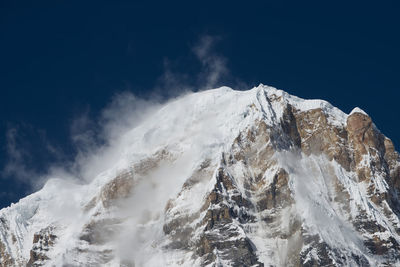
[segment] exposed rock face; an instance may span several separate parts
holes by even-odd
[[[2,243],[0,243],[0,253],[1,265],[4,266],[13,266],[15,263],[15,261],[7,251],[5,245]]]
[[[347,115],[323,101],[307,101],[296,98],[276,89],[261,86],[248,92],[242,93],[226,90],[200,93],[191,100],[180,100],[190,102],[185,112],[194,118],[186,119],[179,113],[169,118],[171,112],[183,104],[179,101],[154,118],[165,123],[151,125],[133,136],[151,149],[108,178],[95,180],[96,189],[82,189],[77,222],[71,220],[71,228],[59,219],[49,223],[48,227],[25,231],[14,229],[13,221],[24,222],[22,229],[36,225],[34,219],[45,211],[41,203],[28,215],[9,216],[10,210],[0,214],[0,266],[48,266],[64,264],[68,266],[353,266],[400,266],[400,158],[392,142],[379,131],[368,115],[358,109]],[[28,250],[22,245],[21,236],[27,236],[31,245]],[[169,127],[179,132],[168,132]],[[62,238],[71,232],[68,240]]]
[[[34,234],[33,239],[33,244],[32,248],[30,252],[30,257],[27,266],[43,266],[49,258],[46,254],[47,250],[48,252],[54,244],[56,240],[57,236],[53,235],[54,229],[51,227],[49,227],[44,229],[39,232]]]
[[[301,150],[307,155],[313,154],[317,155],[324,154],[331,160],[337,161],[345,170],[349,171],[352,163],[350,156],[351,150],[347,144],[348,134],[345,128],[330,124],[327,118],[329,115],[324,112],[321,108],[317,108],[308,111],[296,113],[296,119],[297,129],[299,129],[299,133],[301,140]]]
[[[114,179],[104,186],[100,194],[100,198],[104,207],[107,208],[114,204],[116,200],[128,197],[132,189],[133,183],[133,179],[132,174],[128,173],[124,173],[119,175]]]
[[[354,178],[357,183],[368,188],[367,200],[375,205],[377,210],[389,214],[388,221],[395,222],[390,226],[381,224],[369,216],[369,212],[363,206],[356,206],[359,215],[352,219],[350,204],[353,196],[346,185],[337,177],[333,170],[329,170],[333,191],[330,201],[348,218],[360,235],[366,234],[364,238],[364,244],[370,255],[382,255],[384,264],[395,264],[400,258],[398,238],[387,238],[386,234],[393,229],[398,229],[398,190],[394,181],[398,181],[398,167],[399,157],[391,141],[379,132],[368,115],[361,113],[354,113],[348,116],[346,125],[333,124],[327,119],[330,115],[320,108],[302,111],[287,103],[280,124],[273,127],[262,122],[257,123],[245,133],[241,133],[235,140],[230,154],[223,154],[221,164],[215,176],[215,186],[206,199],[202,209],[204,214],[197,226],[185,234],[193,234],[201,226],[204,233],[199,235],[197,243],[188,239],[183,247],[190,248],[191,243],[197,250],[197,254],[204,259],[204,264],[221,261],[233,266],[263,266],[257,257],[257,248],[249,237],[260,222],[267,228],[272,229],[269,238],[289,241],[285,249],[291,253],[277,265],[306,266],[339,266],[353,264],[363,266],[375,265],[365,255],[342,251],[327,244],[321,236],[309,233],[307,228],[301,221],[301,216],[294,214],[295,203],[293,188],[289,186],[290,174],[284,168],[280,168],[273,155],[278,150],[289,150],[296,154],[303,153],[304,155],[325,156],[328,160],[337,162],[345,171],[355,173]],[[374,175],[382,177],[390,184],[391,192],[379,193],[374,180]],[[166,232],[175,241],[175,235],[185,222],[174,222],[174,230],[169,226]],[[287,219],[288,227],[283,231],[277,226],[281,222],[282,214],[289,211],[293,213]],[[229,171],[238,168],[245,169],[239,178]],[[271,103],[278,98],[270,98]],[[267,181],[265,173],[270,174]],[[196,216],[191,220],[196,222]]]
[[[3,266],[11,266],[15,264],[15,261],[7,250],[6,245],[2,242],[0,242],[0,265]],[[10,231],[10,229],[8,223],[5,218],[1,217],[0,216],[0,220],[1,228],[5,230],[6,231]]]

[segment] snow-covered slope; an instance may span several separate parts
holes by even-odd
[[[391,141],[380,133],[365,112],[357,108],[348,115],[322,100],[304,100],[267,86],[261,85],[248,91],[235,91],[226,87],[186,95],[168,103],[137,126],[124,134],[116,145],[122,146],[113,167],[95,177],[89,184],[79,185],[59,179],[49,180],[43,189],[0,211],[0,266],[271,266],[344,266],[371,266],[400,265],[400,228],[399,213],[400,161]]]

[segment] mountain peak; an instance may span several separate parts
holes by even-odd
[[[76,184],[59,180],[50,180],[43,189],[0,211],[0,266],[91,266],[95,265],[122,266],[330,266],[356,265],[369,266],[400,264],[400,202],[400,163],[399,156],[390,140],[377,130],[369,117],[358,108],[347,115],[324,100],[304,100],[277,89],[260,84],[249,91],[236,91],[226,87],[185,95],[167,103],[151,114],[137,126],[124,133],[109,150],[112,157],[107,157],[107,167],[86,184]]]

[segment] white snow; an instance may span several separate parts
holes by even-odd
[[[355,107],[350,113],[349,115],[356,113],[360,113],[368,116],[368,115],[365,111],[358,107]]]

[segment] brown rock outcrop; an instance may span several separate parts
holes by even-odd
[[[30,251],[30,257],[27,266],[32,267],[34,267],[43,266],[48,259],[49,259],[47,255],[46,254],[54,245],[56,241],[57,237],[57,236],[53,234],[54,228],[52,227],[48,227],[34,234],[33,239],[33,245],[31,250]]]

